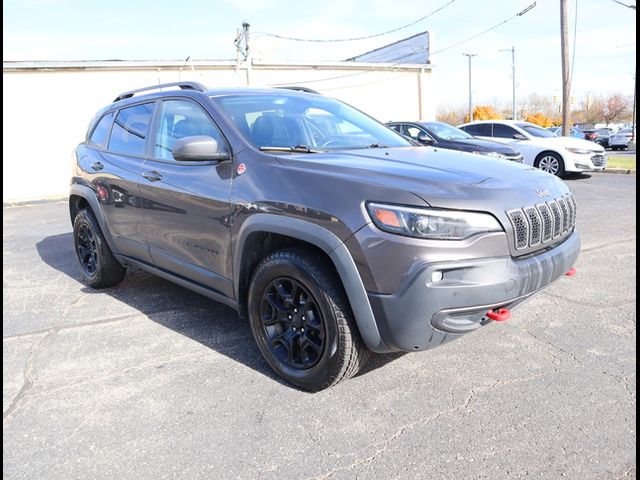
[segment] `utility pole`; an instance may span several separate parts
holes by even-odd
[[[569,46],[568,23],[568,0],[560,0],[561,44],[562,76],[562,136],[569,136],[570,128],[569,122],[570,118],[570,90],[571,88],[569,74],[570,69],[569,60]]]
[[[634,67],[634,88],[633,103],[632,124],[632,135],[631,139],[635,144],[636,140],[635,138],[636,130],[636,70]]]
[[[250,24],[245,21],[242,24],[242,30],[238,29],[236,39],[233,41],[237,51],[236,58],[236,64],[239,69],[240,55],[243,57],[246,69],[246,81],[247,85],[251,85],[252,58],[249,43],[249,34]]]
[[[509,49],[503,49],[499,52],[511,52],[512,68],[512,119],[516,121],[516,76],[515,71],[516,73],[515,64],[515,46],[513,46]]]
[[[463,55],[468,57],[469,82],[468,102],[469,116],[469,122],[473,122],[473,114],[472,91],[472,75],[471,70],[472,58],[478,54],[463,53]]]

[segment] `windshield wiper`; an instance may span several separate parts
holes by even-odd
[[[313,149],[306,145],[300,144],[302,145],[291,146],[293,147],[273,146],[261,146],[259,149],[262,151],[291,152],[298,153],[319,153],[322,151]]]
[[[374,143],[370,145],[366,148],[388,148],[388,146],[382,144],[376,143]]]

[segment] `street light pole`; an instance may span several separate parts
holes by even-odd
[[[504,52],[511,52],[512,66],[512,119],[516,121],[516,79],[515,56],[515,46],[513,46],[509,49],[503,49],[499,51]]]
[[[469,116],[469,121],[472,122],[473,120],[473,115],[472,92],[472,81],[471,66],[472,58],[478,54],[463,53],[463,55],[468,57],[469,82],[468,104]]]

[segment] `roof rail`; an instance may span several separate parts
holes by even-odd
[[[125,92],[120,94],[115,98],[114,102],[115,102],[132,97],[137,93],[147,91],[160,89],[168,87],[179,87],[183,90],[193,90],[201,92],[208,90],[204,85],[198,82],[185,81],[183,82],[176,82],[156,85],[137,89]]]
[[[317,91],[307,87],[301,86],[281,86],[277,87],[274,87],[280,89],[285,89],[304,92],[309,93],[321,95],[321,93]]]

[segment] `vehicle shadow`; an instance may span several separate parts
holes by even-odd
[[[571,181],[588,179],[592,177],[592,175],[591,174],[581,173],[567,173],[562,179],[562,180],[567,181]]]
[[[153,321],[193,340],[286,386],[291,386],[274,373],[262,357],[253,339],[248,322],[240,318],[232,308],[217,302],[136,268],[129,268],[123,282],[116,287],[98,290],[85,286],[80,287],[80,291],[88,295],[106,294],[138,311]],[[82,279],[76,261],[71,232],[47,237],[37,243],[36,248],[41,259],[49,266],[81,283]],[[396,354],[374,355],[358,375],[373,371],[400,357],[402,353]]]

